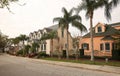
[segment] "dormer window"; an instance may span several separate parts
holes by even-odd
[[[102,27],[99,26],[98,29],[98,33],[102,32]]]

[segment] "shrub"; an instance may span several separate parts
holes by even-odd
[[[17,55],[23,55],[23,49],[19,50],[16,54]]]
[[[45,57],[50,56],[45,53],[47,52],[42,52],[44,51],[40,52],[39,52],[37,57],[40,58],[41,57]]]
[[[112,50],[112,59],[119,60],[120,60],[120,49],[116,50]]]

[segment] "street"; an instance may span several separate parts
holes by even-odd
[[[26,58],[20,57],[11,56],[6,54],[0,54],[0,76],[120,76],[120,74],[110,73],[98,71],[90,70],[79,68],[66,67],[64,66],[55,65],[44,63],[37,61],[36,61],[33,59]]]

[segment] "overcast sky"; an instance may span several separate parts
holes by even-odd
[[[52,25],[56,24],[58,23],[53,23],[53,19],[54,17],[58,17],[62,16],[62,12],[61,11],[62,7],[64,7],[68,10],[69,10],[74,7],[78,7],[77,6],[80,2],[80,0],[19,0],[21,1],[17,3],[22,4],[26,3],[27,4],[23,6],[19,6],[18,4],[14,3],[13,2],[10,6],[11,10],[14,14],[10,13],[6,8],[4,9],[0,9],[0,29],[2,32],[10,37],[15,37],[21,34],[24,34],[29,35],[30,32],[37,31],[39,29],[43,29],[44,27],[48,27]],[[120,5],[112,11],[112,21],[108,22],[106,20],[104,16],[104,10],[102,9],[98,9],[94,14],[94,27],[98,22],[107,23],[113,23],[120,22]],[[85,17],[85,13],[84,11],[80,13],[80,15],[82,18],[82,22],[88,29],[89,27],[89,20],[86,20]],[[79,33],[79,31],[74,28],[71,27],[70,30],[71,33],[74,34]]]

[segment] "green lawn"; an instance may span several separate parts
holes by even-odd
[[[47,57],[49,58],[40,58],[44,60],[56,61],[65,62],[78,63],[88,64],[95,65],[107,65],[120,67],[120,61],[108,61],[106,64],[105,60],[97,60],[94,62],[91,61],[87,59],[78,59],[80,60],[71,59],[67,60],[69,59],[63,59],[53,58]]]

